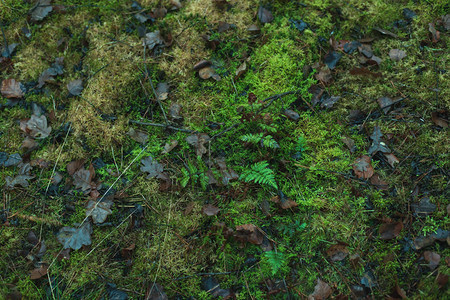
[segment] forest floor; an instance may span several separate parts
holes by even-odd
[[[448,1],[330,0],[279,1],[197,0],[59,0],[1,0],[0,115],[0,298],[5,299],[373,299],[435,299],[449,297],[448,282],[450,272],[449,201],[449,39],[450,19]]]

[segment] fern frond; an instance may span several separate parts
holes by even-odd
[[[281,252],[269,251],[267,251],[263,253],[272,270],[272,275],[275,275],[281,267],[285,264],[286,260],[286,256]]]
[[[263,136],[263,133],[258,133],[260,134],[246,134],[242,136],[241,135],[241,140],[245,142],[256,144],[260,142]]]
[[[246,182],[253,181],[262,185],[267,185],[276,189],[278,189],[275,179],[274,171],[267,167],[270,165],[265,161],[260,162],[256,163],[252,166],[251,166],[249,170],[246,170],[241,174],[240,179]]]
[[[280,148],[279,144],[276,141],[271,135],[267,135],[261,140],[264,147],[271,148],[273,149]]]

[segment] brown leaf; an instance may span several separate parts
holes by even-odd
[[[82,167],[83,167],[84,163],[85,163],[85,159],[78,159],[80,160],[75,160],[68,163],[67,168],[68,174],[71,176]]]
[[[164,150],[161,152],[164,154],[168,153],[175,148],[178,144],[178,140],[170,140],[170,142],[167,142],[164,147]]]
[[[161,7],[153,9],[153,14],[156,19],[161,19],[165,17],[167,13],[167,9],[164,7]]]
[[[350,70],[350,74],[353,75],[358,75],[371,76],[375,78],[383,77],[381,76],[383,75],[379,72],[375,73],[366,68],[354,68]]]
[[[219,75],[217,74],[216,74],[215,70],[211,67],[206,67],[199,70],[199,77],[205,80],[212,78],[216,80],[216,81],[220,81],[221,79]]]
[[[443,128],[448,128],[448,115],[446,111],[444,110],[438,110],[431,113],[432,122],[433,121],[434,123],[436,125]]]
[[[423,255],[426,262],[428,262],[428,267],[432,270],[434,270],[439,264],[441,257],[438,253],[429,251],[425,251]]]
[[[332,245],[327,251],[327,255],[330,257],[331,261],[341,261],[343,260],[348,256],[349,252],[347,245],[342,243],[337,243],[339,244]]]
[[[355,162],[353,165],[353,169],[355,173],[355,174],[358,178],[362,178],[367,179],[373,176],[374,172],[374,170],[371,164],[371,160],[369,156],[365,155],[363,155],[355,160]]]
[[[403,223],[401,221],[397,222],[383,223],[379,228],[379,232],[380,238],[384,240],[388,240],[393,239],[399,235],[403,228]]]
[[[320,81],[326,84],[330,83],[332,80],[331,70],[327,67],[324,67],[320,69],[318,73],[315,74],[315,78]]]
[[[348,137],[343,137],[342,140],[352,154],[353,153],[356,151],[356,146],[354,140]]]
[[[161,82],[157,84],[156,92],[158,99],[158,100],[162,101],[167,99],[168,97],[170,86],[165,82]]]
[[[183,117],[181,115],[182,106],[179,104],[175,102],[172,102],[169,109],[169,116],[173,119],[171,120],[178,121],[183,119]]]
[[[32,270],[30,274],[30,279],[33,280],[39,279],[47,274],[48,267],[43,265],[39,266],[41,267]]]
[[[133,243],[129,246],[121,249],[121,255],[126,259],[131,259],[134,251],[136,247],[135,243]]]
[[[192,201],[189,203],[188,204],[183,212],[183,215],[186,216],[190,214],[192,212],[195,205],[195,203],[196,202]]]
[[[220,210],[219,208],[211,204],[206,204],[208,205],[203,206],[202,211],[203,214],[207,216],[214,216],[218,214]]]
[[[245,224],[243,225],[237,226],[234,235],[234,237],[238,240],[242,242],[248,242],[257,245],[261,245],[263,241],[264,237],[264,236],[258,228],[258,227],[252,224]]]
[[[289,198],[286,199],[282,200],[281,199],[279,203],[281,208],[285,210],[288,209],[293,208],[298,206],[298,203],[293,200]]]
[[[384,114],[387,114],[389,111],[393,102],[391,98],[387,97],[381,97],[377,99],[377,101],[381,109],[383,110]]]
[[[326,299],[332,294],[332,290],[330,286],[325,282],[320,279],[318,279],[313,293],[308,296],[308,299],[313,300],[321,300]]]
[[[433,43],[437,43],[439,41],[440,37],[440,32],[435,29],[435,27],[434,23],[429,23],[429,32],[430,32],[432,37],[432,41]]]
[[[1,89],[1,93],[3,97],[8,98],[21,98],[24,96],[24,92],[25,88],[20,82],[15,80],[16,79],[6,79],[2,81]]]
[[[154,49],[155,47],[164,43],[164,41],[161,35],[159,30],[155,30],[157,31],[147,33],[144,38],[143,41],[145,46],[147,46],[150,51]]]
[[[219,21],[218,30],[216,30],[220,33],[224,32],[228,30],[233,27],[233,25],[222,21]]]
[[[193,69],[195,70],[199,70],[212,65],[212,62],[208,60],[202,60],[200,61],[194,65]]]
[[[262,6],[260,6],[258,10],[257,16],[261,23],[263,23],[263,24],[272,22],[274,18],[271,12],[267,9]]]
[[[250,25],[247,29],[247,31],[251,33],[252,34],[259,34],[261,31],[259,27],[255,24]]]
[[[389,165],[394,168],[396,163],[400,163],[399,162],[398,158],[393,154],[391,153],[383,153],[386,158],[388,161]]]
[[[391,60],[399,62],[397,61],[399,61],[406,57],[407,55],[405,51],[397,49],[391,49],[389,53],[389,58],[390,56]]]
[[[207,134],[203,133],[196,133],[198,134],[194,134],[187,137],[186,140],[189,144],[195,147],[196,151],[196,155],[201,157],[201,156],[207,152],[207,150],[204,145],[206,143],[210,141],[210,137]]]
[[[437,276],[436,277],[436,281],[438,285],[439,288],[441,289],[446,286],[448,282],[448,278],[449,276],[445,274],[439,272]]]
[[[379,174],[375,173],[370,179],[370,183],[376,187],[377,189],[382,190],[388,190],[389,188],[389,187],[388,183],[380,178]]]
[[[242,63],[236,71],[235,74],[235,79],[237,79],[247,71],[247,65],[245,61],[244,60],[243,65]]]
[[[72,81],[71,81],[67,84],[67,88],[70,94],[74,96],[76,96],[80,95],[83,89],[83,84],[82,79],[77,79]]]
[[[285,110],[284,110],[283,114],[289,119],[293,121],[298,121],[300,118],[299,114],[296,112],[292,110],[288,109],[287,109]]]
[[[135,130],[135,129],[131,127],[127,133],[131,138],[132,139],[141,144],[145,144],[146,143],[148,139],[148,135],[145,131],[139,130]]]

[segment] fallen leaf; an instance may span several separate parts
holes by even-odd
[[[343,137],[342,140],[352,154],[353,153],[356,151],[356,146],[354,140],[348,137]]]
[[[442,109],[443,110],[438,110],[431,113],[431,117],[434,124],[440,127],[444,128],[448,128],[448,115],[447,111]]]
[[[373,72],[368,69],[363,67],[364,68],[353,68],[348,72],[352,75],[354,75],[371,76],[375,78],[379,78],[383,76],[382,75],[380,72]]]
[[[308,92],[312,94],[311,103],[312,106],[316,106],[319,103],[324,91],[322,88],[317,85],[312,85],[308,90]]]
[[[391,153],[383,153],[383,154],[386,158],[387,159],[390,166],[394,168],[396,163],[400,163],[399,162],[398,158],[393,154]]]
[[[208,205],[203,206],[202,211],[203,214],[207,216],[214,216],[218,214],[220,210],[219,208],[211,204],[206,204]]]
[[[327,67],[324,67],[320,69],[318,73],[315,74],[315,78],[320,81],[326,84],[330,83],[332,80],[331,70]]]
[[[120,252],[121,252],[122,257],[124,257],[126,259],[131,259],[132,257],[132,255],[136,247],[135,243],[132,243],[131,245],[125,248],[122,248]]]
[[[397,49],[391,49],[389,53],[389,58],[390,56],[391,60],[399,62],[397,61],[399,61],[406,57],[407,55],[405,51]]]
[[[247,65],[245,61],[239,66],[240,67],[236,70],[235,75],[235,79],[237,79],[247,71]]]
[[[167,295],[164,291],[163,287],[157,283],[150,283],[145,295],[145,299],[152,300],[169,300],[168,296]],[[114,298],[109,298],[112,299]]]
[[[429,23],[429,32],[430,32],[432,37],[432,41],[433,43],[437,43],[439,41],[440,37],[440,32],[435,29],[435,27],[434,23]]]
[[[342,243],[337,243],[339,244],[332,245],[327,251],[327,255],[330,257],[331,261],[341,261],[345,259],[348,256],[349,252],[347,245]]]
[[[167,13],[167,9],[164,7],[161,7],[153,9],[153,14],[156,19],[161,19],[165,17]]]
[[[399,235],[403,228],[403,224],[400,220],[399,222],[392,222],[380,224],[379,231],[380,238],[384,240],[388,240],[393,239]]]
[[[147,132],[140,130],[135,130],[135,129],[131,127],[128,132],[127,134],[131,137],[130,138],[141,144],[145,144],[148,140],[148,136]]]
[[[179,0],[170,0],[170,2],[172,6],[172,10],[181,9],[182,7],[182,5]]]
[[[195,70],[199,70],[212,65],[212,62],[208,60],[202,60],[200,61],[194,65],[193,69]]]
[[[300,118],[299,114],[296,112],[292,110],[288,109],[286,110],[284,110],[283,113],[287,118],[293,121],[298,121]]]
[[[384,35],[386,35],[390,36],[394,38],[398,38],[399,37],[395,34],[389,31],[378,27],[374,27],[374,29]]]
[[[91,191],[92,187],[92,179],[94,176],[94,170],[91,163],[89,170],[86,170],[83,166],[72,175],[73,179],[73,183],[76,189],[79,189],[86,194],[87,194]]]
[[[160,34],[160,32],[161,31],[157,30],[156,31],[148,33],[147,33],[143,39],[143,41],[144,45],[148,47],[148,48],[151,52],[155,47],[164,43],[164,41]]]
[[[379,174],[375,173],[369,180],[370,182],[376,189],[381,190],[389,190],[389,186],[388,183],[380,178]]]
[[[428,267],[432,270],[433,270],[439,265],[441,257],[438,253],[429,251],[425,251],[423,255],[426,262],[428,262]]]
[[[83,89],[82,79],[78,79],[71,81],[67,84],[67,88],[69,92],[71,95],[76,96],[80,95]]]
[[[31,136],[35,138],[41,138],[41,139],[45,138],[49,136],[52,129],[52,128],[48,126],[47,121],[47,117],[46,119],[45,115],[37,116],[33,114],[29,120],[28,121],[26,125],[27,130],[29,130]]]
[[[70,248],[74,250],[78,250],[84,245],[91,245],[91,241],[92,225],[89,221],[87,221],[79,227],[73,228],[75,227],[65,227],[61,228],[59,232],[57,233],[57,237],[58,241],[62,244],[64,249]]]
[[[450,277],[446,274],[444,274],[442,273],[440,271],[436,277],[436,283],[437,283],[439,288],[441,289],[445,287],[447,287],[446,286],[448,282],[448,277]]]
[[[330,286],[319,278],[317,279],[317,283],[314,289],[314,292],[308,296],[308,299],[313,300],[321,300],[326,299],[332,294],[332,290]]]
[[[161,82],[157,84],[156,93],[158,97],[158,100],[162,101],[167,99],[168,97],[170,85],[165,82]]]
[[[255,24],[250,25],[247,29],[247,31],[251,33],[251,34],[255,34],[255,35],[260,33],[261,31],[259,27]]]
[[[24,95],[25,88],[20,82],[15,80],[16,79],[6,79],[2,81],[1,89],[1,93],[3,97],[8,98],[22,98]]]
[[[300,19],[298,20],[293,19],[289,19],[290,23],[291,23],[291,27],[293,27],[300,31],[300,33],[303,33],[303,31],[310,27],[309,24]]]
[[[183,119],[183,118],[181,115],[182,106],[179,104],[175,102],[172,102],[169,109],[169,116],[175,121],[179,121]]]
[[[236,26],[222,21],[219,21],[219,23],[217,31],[220,33],[224,32],[230,29],[231,28],[235,27]]]
[[[355,174],[358,178],[362,178],[367,179],[373,176],[374,172],[374,170],[371,164],[371,160],[369,156],[364,155],[356,159],[353,165],[353,169],[355,173]]]
[[[382,134],[379,126],[375,126],[372,135],[369,137],[373,140],[372,144],[368,150],[369,155],[373,155],[375,154],[379,151],[385,153],[390,153],[391,151],[386,144],[382,141],[381,140]]]
[[[83,166],[86,161],[85,159],[78,159],[80,160],[75,160],[68,163],[67,166],[67,171],[70,176],[74,175],[75,172],[79,170]]]
[[[331,70],[333,70],[340,59],[341,59],[342,55],[341,53],[334,51],[330,51],[324,58],[324,62],[328,67]]]
[[[15,166],[21,163],[22,162],[22,158],[19,153],[9,154],[5,152],[0,152],[0,166],[8,167],[13,166]]]
[[[387,97],[381,97],[377,99],[377,101],[381,109],[383,110],[384,114],[387,114],[390,109],[392,104],[394,103],[391,98]]]
[[[234,237],[241,242],[249,242],[256,245],[261,245],[263,241],[264,236],[258,228],[258,227],[252,224],[245,224],[236,227],[236,231],[234,233]]]
[[[328,97],[324,97],[321,102],[321,108],[325,108],[327,109],[332,108],[335,103],[342,97],[339,96],[332,96]]]
[[[207,152],[207,150],[204,145],[206,143],[210,141],[210,137],[207,134],[203,133],[197,133],[186,137],[186,142],[191,145],[195,147],[196,151],[196,155],[201,157],[201,156]]]
[[[33,280],[39,279],[47,274],[48,267],[46,265],[42,265],[38,268],[33,269],[30,273],[30,279]]]
[[[271,12],[267,9],[262,6],[260,6],[257,13],[258,19],[259,19],[262,24],[263,22],[263,24],[272,22],[274,18]]]
[[[161,152],[164,154],[168,153],[175,148],[178,144],[178,140],[170,140],[170,142],[167,142],[164,147],[164,150]]]
[[[206,80],[210,78],[214,78],[215,80],[214,76],[217,75],[215,71],[212,67],[207,67],[200,69],[198,73],[200,78]]]
[[[54,9],[51,5],[51,0],[38,0],[35,7],[32,9],[31,18],[34,21],[41,21]]]
[[[159,163],[150,156],[147,157],[142,159],[141,162],[144,165],[139,168],[143,172],[147,172],[148,174],[147,179],[149,179],[155,177],[161,179],[165,179],[166,177],[163,173],[164,169],[162,164]]]
[[[86,217],[87,217],[91,216],[94,223],[103,223],[106,219],[108,215],[112,214],[111,206],[113,205],[113,202],[107,200],[103,200],[99,202],[97,201],[90,200],[87,205],[86,210]]]
[[[240,177],[239,176],[232,168],[227,167],[226,163],[224,158],[218,158],[214,160],[216,161],[216,162],[219,167],[219,170],[222,176],[222,181],[223,185],[228,185],[230,181],[236,180]],[[215,179],[214,176],[213,175],[211,179],[213,179],[214,178],[213,182]]]
[[[11,62],[10,58],[11,58],[14,51],[18,45],[17,43],[11,43],[13,44],[8,44],[7,48],[6,46],[2,48],[1,49],[1,54],[5,60],[0,60],[2,63],[6,63],[7,64]]]
[[[366,57],[369,58],[371,58],[373,55],[372,49],[370,45],[366,44],[360,44],[362,45],[358,47],[358,51]]]

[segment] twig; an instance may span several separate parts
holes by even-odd
[[[3,40],[4,38],[5,50],[8,58],[12,57],[11,56],[11,53],[9,52],[9,48],[8,44],[4,30],[3,25],[4,24],[0,23],[0,27],[2,32]]]
[[[187,129],[179,128],[169,125],[162,124],[156,123],[152,123],[144,122],[133,120],[129,120],[130,124],[131,123],[142,125],[160,127],[165,128],[177,131],[191,133],[197,132],[192,130]]]

